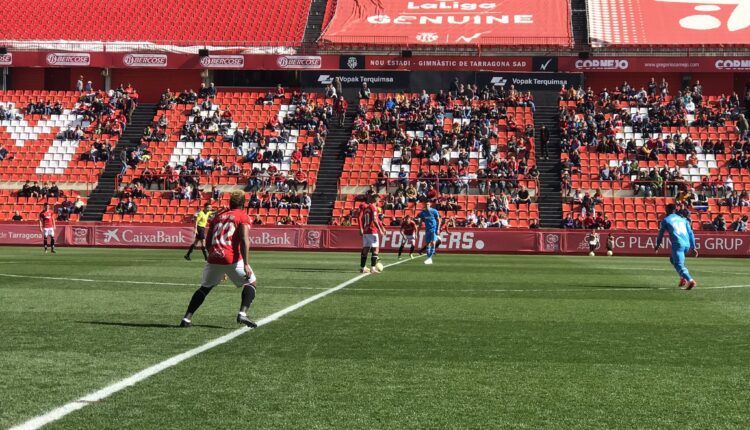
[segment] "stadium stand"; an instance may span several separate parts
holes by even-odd
[[[122,176],[122,190],[135,183],[145,187],[145,196],[135,201],[139,209],[135,214],[118,214],[117,208],[123,198],[130,198],[130,192],[112,198],[105,214],[104,220],[111,219],[116,215],[136,215],[120,219],[136,222],[185,222],[194,214],[209,195],[208,187],[224,190],[243,188],[248,192],[267,193],[268,203],[250,209],[252,214],[259,214],[265,223],[289,223],[288,216],[298,224],[305,224],[310,203],[296,209],[307,196],[302,194],[314,190],[331,110],[331,100],[320,95],[301,93],[288,94],[282,87],[264,92],[218,92],[215,97],[185,92],[178,95],[166,91],[152,125],[144,131],[141,146],[128,153],[129,167]],[[158,210],[163,207],[169,209],[164,217]]]
[[[197,0],[175,0],[167,2],[152,0],[124,0],[90,1],[85,3],[85,17],[103,17],[95,20],[82,20],[82,5],[78,2],[67,0],[57,1],[47,0],[31,3],[21,0],[11,0],[6,6],[0,20],[3,31],[3,39],[15,41],[51,41],[133,42],[150,43],[149,49],[157,49],[171,45],[180,46],[229,46],[234,45],[267,46],[297,46],[301,42],[311,0],[285,0],[283,9],[276,0],[227,0],[213,5]]]
[[[718,213],[733,217],[747,213],[748,193],[750,189],[748,127],[737,93],[727,96],[705,96],[699,82],[671,96],[666,81],[653,79],[638,90],[626,83],[614,90],[603,89],[597,94],[590,88],[580,93],[574,89],[562,90],[560,97],[560,123],[562,130],[562,146],[566,153],[562,161],[563,194],[575,202],[566,202],[565,211],[579,213],[580,224],[590,223],[597,210],[613,216],[614,227],[642,230],[658,228],[658,218],[667,202],[678,202],[687,212],[693,212],[692,218],[708,228]]]
[[[416,202],[431,198],[438,209],[446,211],[447,216],[456,218],[456,224],[466,224],[468,219],[485,216],[485,211],[506,214],[513,227],[527,227],[530,220],[539,219],[535,203],[516,208],[508,202],[517,200],[520,189],[532,197],[537,187],[538,173],[532,164],[535,157],[533,116],[531,108],[532,96],[528,93],[492,88],[478,89],[457,84],[454,92],[433,94],[423,93],[379,93],[361,99],[351,138],[346,149],[346,158],[340,184],[345,197],[335,203],[334,220],[339,223],[349,222],[357,208],[355,194],[365,191],[379,193],[383,190],[390,193],[383,203],[386,223],[397,223],[407,209],[415,212]],[[487,193],[494,197],[495,192],[505,204],[487,203]]]
[[[56,183],[29,183],[19,190],[0,189],[0,221],[37,221],[45,203],[48,203],[57,216],[57,221],[78,221],[87,203],[87,199],[78,195],[76,190],[58,190]]]
[[[124,104],[103,94],[82,97],[81,93],[56,91],[11,91],[0,92],[0,143],[7,153],[0,162],[0,176],[3,181],[35,180],[40,181],[56,180],[61,182],[94,183],[107,158],[111,145],[118,140],[117,133],[124,128],[127,117]]]

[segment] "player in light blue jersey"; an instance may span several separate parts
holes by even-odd
[[[666,206],[666,217],[662,220],[655,247],[656,252],[661,248],[663,235],[665,231],[669,233],[672,249],[670,260],[680,277],[679,287],[685,286],[685,290],[691,290],[697,286],[696,281],[691,277],[685,264],[685,254],[691,250],[696,258],[698,254],[695,243],[695,237],[689,221],[681,216],[676,214],[676,207],[673,203]]]
[[[424,230],[424,240],[427,245],[426,254],[427,252],[427,258],[423,264],[432,264],[432,257],[435,253],[435,244],[441,220],[440,214],[436,209],[432,208],[430,202],[426,201],[424,204],[424,208],[419,214],[417,218],[421,220],[425,227]]]

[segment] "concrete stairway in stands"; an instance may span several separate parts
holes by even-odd
[[[588,49],[588,26],[587,15],[586,0],[571,0],[572,20],[571,20],[574,42],[574,50],[579,51],[584,51]]]
[[[105,166],[103,172],[99,178],[98,184],[89,197],[86,209],[80,220],[85,221],[101,221],[104,213],[111,199],[115,194],[116,180],[122,169],[122,164],[120,160],[120,152],[137,147],[140,142],[144,128],[152,123],[157,110],[157,104],[140,104],[133,113],[131,120],[112,152],[112,156]]]
[[[330,222],[333,212],[334,203],[337,197],[339,180],[341,176],[345,159],[344,151],[351,136],[353,125],[353,119],[357,109],[357,101],[349,96],[349,105],[343,127],[339,127],[336,118],[332,122],[323,152],[315,190],[312,196],[312,204],[308,220],[309,224],[325,225]]]
[[[322,26],[326,8],[329,0],[312,0],[307,22],[303,38],[303,44],[310,45],[317,41],[322,31]]]
[[[536,107],[534,118],[536,130],[535,141],[540,142],[539,130],[544,124],[550,132],[550,141],[548,145],[549,159],[544,159],[539,143],[537,144],[536,157],[536,163],[540,172],[540,183],[539,190],[541,194],[537,201],[539,206],[540,218],[540,225],[544,228],[558,228],[562,220],[562,200],[560,192],[560,133],[558,119],[558,96],[556,92],[534,92]]]

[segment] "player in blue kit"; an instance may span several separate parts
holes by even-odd
[[[696,281],[691,277],[685,264],[685,254],[691,250],[696,258],[698,254],[695,243],[695,238],[689,221],[681,216],[676,214],[676,207],[673,203],[666,206],[666,212],[667,216],[662,220],[655,247],[656,252],[661,248],[664,231],[668,232],[672,247],[672,252],[670,260],[680,277],[679,287],[686,286],[685,290],[691,290],[697,286]]]
[[[427,253],[427,258],[424,263],[428,265],[433,264],[432,257],[435,252],[435,244],[441,220],[440,214],[436,209],[432,208],[430,202],[426,201],[424,204],[424,209],[418,214],[417,218],[421,220],[425,227],[424,230],[424,240],[427,247],[426,251]]]

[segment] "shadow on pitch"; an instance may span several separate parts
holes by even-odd
[[[77,323],[86,324],[98,325],[113,326],[137,328],[153,328],[176,329],[181,328],[176,324],[169,324],[147,323],[138,323],[118,322],[96,321],[77,321]],[[199,328],[220,329],[225,330],[228,328],[219,326],[211,325],[194,324],[193,327]]]

